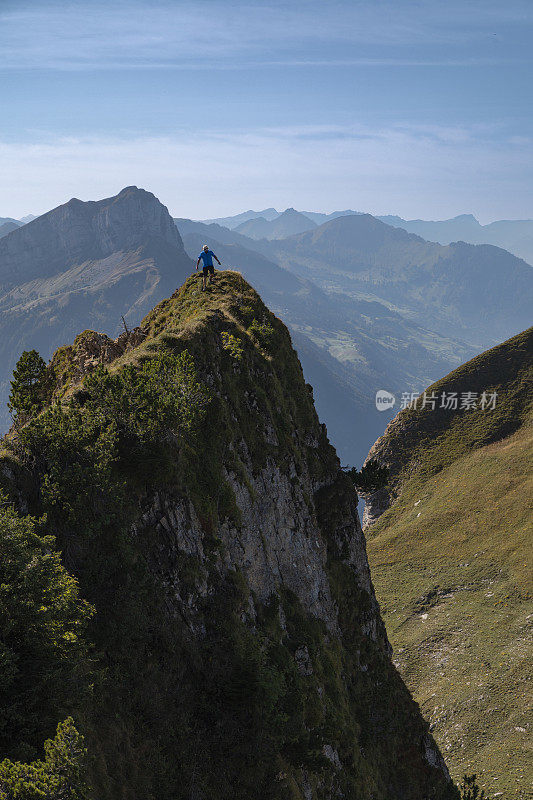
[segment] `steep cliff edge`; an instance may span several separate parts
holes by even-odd
[[[533,329],[528,330],[471,360],[426,390],[426,408],[405,409],[391,422],[368,456],[390,466],[390,486],[367,498],[365,513],[368,554],[374,583],[399,668],[428,720],[454,777],[476,771],[484,790],[510,798],[528,798],[533,774],[530,752],[531,726],[530,664],[533,611],[531,573],[531,516],[533,440]],[[466,396],[474,406],[460,408]],[[450,407],[441,409],[443,394]]]
[[[66,568],[78,579],[82,596],[96,609],[86,635],[91,647],[84,689],[82,670],[76,690],[56,703],[48,697],[42,716],[28,715],[14,739],[0,731],[2,754],[25,759],[69,712],[87,738],[93,796],[100,798],[251,798],[415,800],[457,797],[425,722],[390,660],[390,650],[372,586],[355,494],[318,419],[287,330],[237,273],[221,272],[212,290],[202,294],[196,277],[145,317],[135,340],[118,343],[88,332],[54,358],[51,367],[56,383],[50,408],[7,442],[0,469],[3,486],[21,514],[46,515],[45,531],[54,536]]]

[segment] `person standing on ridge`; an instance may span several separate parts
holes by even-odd
[[[220,267],[221,263],[216,255],[209,248],[207,244],[205,244],[197,260],[196,269],[197,271],[201,260],[203,263],[202,290],[203,292],[206,288],[207,283],[206,280],[209,273],[209,284],[211,284],[214,273],[213,257]]]

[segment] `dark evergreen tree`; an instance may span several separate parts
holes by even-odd
[[[355,467],[347,470],[348,475],[350,476],[355,486],[359,491],[366,492],[372,492],[384,487],[387,485],[389,478],[389,470],[386,466],[382,466],[376,459],[370,459],[359,472]]]
[[[85,778],[86,760],[87,753],[83,738],[75,728],[73,720],[69,717],[58,725],[55,738],[48,740],[44,743],[45,760],[29,763],[13,762],[6,759],[0,765],[0,800],[85,800],[89,796]]]
[[[30,351],[24,351],[20,357],[14,370],[8,404],[9,410],[15,422],[23,422],[40,411],[44,402],[46,375],[46,363],[34,348]]]
[[[461,792],[461,800],[490,800],[477,783],[477,776],[474,774],[469,776],[465,775],[460,788]]]
[[[53,536],[40,536],[41,521],[28,516],[20,517],[0,494],[0,754],[26,760],[34,758],[38,753],[44,739],[87,688],[89,665],[85,637],[86,627],[93,610],[79,595],[77,583],[62,566],[59,553],[55,552]]]

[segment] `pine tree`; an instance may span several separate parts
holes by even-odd
[[[87,752],[83,738],[78,732],[71,717],[58,724],[56,737],[44,743],[45,760],[29,763],[13,762],[7,759],[0,763],[0,800],[87,800],[89,791],[85,778]]]
[[[40,411],[43,405],[46,373],[46,363],[34,348],[30,351],[24,351],[20,357],[14,370],[8,404],[9,410],[15,422],[23,422]]]
[[[477,775],[474,774],[469,776],[465,775],[463,778],[463,782],[460,788],[461,792],[461,800],[490,800],[477,783]]]
[[[356,488],[362,492],[373,492],[385,487],[389,480],[389,469],[385,466],[380,465],[378,461],[374,459],[370,459],[359,472],[355,467],[350,469],[346,472],[351,478]]]

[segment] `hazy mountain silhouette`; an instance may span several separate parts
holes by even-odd
[[[254,211],[250,210],[232,216],[201,220],[204,224],[211,224],[215,223],[233,230],[239,225],[247,221],[262,218],[268,221],[272,221],[283,214],[272,207],[261,211]],[[336,211],[329,213],[302,211],[298,212],[309,218],[318,225],[340,216],[359,214],[364,213],[348,209],[349,210]]]
[[[183,238],[187,233],[201,234],[204,243],[210,244],[215,241],[225,244],[233,244],[248,248],[256,252],[260,252],[268,250],[268,242],[263,243],[252,239],[246,236],[217,223],[208,223],[196,221],[185,218],[174,218],[174,222]]]
[[[358,215],[364,212],[360,212],[351,210],[344,210],[342,211],[335,211],[328,214],[326,213],[303,211],[301,213],[308,217],[319,225],[323,223],[336,218],[340,216]]]
[[[435,221],[418,219],[406,220],[396,215],[375,216],[375,218],[393,227],[402,228],[408,232],[416,234],[427,240],[445,245],[454,242],[462,241],[472,244],[491,244],[505,249],[533,265],[533,220],[499,220],[486,225],[481,225],[473,214],[463,214],[447,220]],[[282,214],[275,209],[270,208],[263,211],[248,211],[233,216],[203,221],[207,223],[214,222],[233,230],[246,221],[261,218],[271,222]],[[299,212],[319,225],[338,217],[360,215],[364,213],[349,209],[341,211],[335,211],[329,214],[317,212],[303,211]],[[269,229],[265,227],[263,222],[255,226],[241,232],[253,238],[282,238],[277,235],[273,237],[269,235]]]
[[[473,244],[491,244],[505,249],[533,265],[533,220],[501,220],[482,226],[472,214],[464,214],[450,219],[441,221],[405,220],[396,216],[385,216],[377,218],[387,224],[405,229],[409,232],[417,234],[428,240],[434,241],[442,244],[447,244],[461,240]]]
[[[251,219],[238,225],[235,229],[237,232],[254,239],[280,239],[298,233],[313,229],[317,225],[308,216],[299,212],[292,208],[288,208],[281,214],[274,219],[270,221],[262,217]]]
[[[2,238],[13,231],[20,227],[23,224],[15,220],[8,219],[4,222],[0,224],[0,238]]]
[[[369,294],[382,302],[392,303],[407,317],[444,336],[457,336],[477,347],[486,347],[525,328],[530,321],[533,304],[533,272],[527,263],[504,250],[490,245],[471,245],[461,242],[445,246],[427,241],[400,228],[394,228],[369,215],[351,215],[337,218],[311,231],[269,243],[271,253],[281,265],[330,289],[359,295]]]
[[[232,216],[210,219],[202,220],[200,221],[206,224],[210,224],[215,223],[231,229],[235,228],[240,224],[249,220],[261,217],[269,221],[274,219],[281,214],[273,207],[262,210],[264,211],[257,211],[249,210]]]

